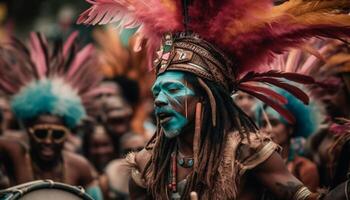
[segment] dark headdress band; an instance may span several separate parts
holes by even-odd
[[[194,36],[179,36],[174,38],[169,34],[165,35],[163,44],[161,48],[159,58],[155,60],[156,71],[157,75],[170,70],[187,72],[192,73],[202,78],[218,83],[228,90],[232,89],[230,85],[234,82],[234,73],[232,70],[232,62],[221,52],[205,41]]]

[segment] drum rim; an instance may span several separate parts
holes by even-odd
[[[13,193],[15,193],[11,197],[11,199],[15,200],[31,192],[41,189],[47,189],[51,188],[54,189],[63,190],[76,195],[80,197],[85,200],[95,200],[87,194],[85,192],[83,188],[81,187],[74,186],[58,182],[55,182],[51,180],[45,180],[41,182],[32,181],[34,182],[31,186],[30,184],[31,182],[26,183],[29,184],[28,187],[22,187],[4,190],[0,192],[0,194]]]

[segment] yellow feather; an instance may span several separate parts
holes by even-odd
[[[175,4],[174,1],[170,0],[161,0],[161,2],[165,7],[169,9],[169,11],[173,12],[177,11],[175,10],[177,9]]]
[[[336,10],[347,9],[345,8],[350,8],[350,1],[348,0],[326,0],[328,1],[322,0],[290,0],[278,6],[276,6],[272,9],[272,13],[282,13],[289,14],[294,16],[298,16],[303,15],[310,12],[314,13],[316,12],[320,13],[335,12]]]
[[[350,54],[348,53],[341,53],[337,54],[331,57],[327,60],[327,65],[330,66],[334,66],[342,64],[349,62],[350,62]]]
[[[94,31],[93,35],[99,47],[98,50],[98,55],[101,62],[101,66],[103,70],[108,77],[125,74],[128,69],[128,61],[129,57],[127,49],[124,49],[118,36],[118,30],[109,27],[104,30],[97,29],[99,30]]]
[[[296,23],[303,25],[318,25],[331,24],[334,26],[350,26],[350,15],[342,14],[336,14],[318,13],[310,13],[294,18]]]
[[[330,24],[338,26],[350,26],[350,15],[346,14],[339,14],[339,11],[343,9],[350,8],[350,1],[348,0],[300,0],[290,0],[280,5],[271,8],[271,10],[262,10],[258,8],[249,10],[254,14],[255,18],[252,16],[230,22],[226,28],[226,35],[224,35],[224,40],[227,41],[232,40],[235,36],[257,30],[275,22],[279,23],[295,25],[319,25]]]

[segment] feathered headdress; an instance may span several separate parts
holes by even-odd
[[[349,42],[343,39],[343,42],[339,40],[335,40],[323,38],[314,38],[304,46],[300,49],[292,49],[286,53],[281,56],[278,56],[270,66],[273,69],[286,72],[294,72],[309,75],[314,75],[318,74],[331,75],[337,74],[346,73],[350,72],[350,47]]]
[[[94,24],[102,24],[113,23],[119,26],[128,27],[139,27],[139,33],[148,40],[147,47],[149,54],[149,62],[155,58],[154,53],[159,48],[159,44],[163,41],[162,47],[155,62],[156,70],[158,74],[168,70],[177,70],[188,71],[206,79],[214,81],[225,87],[228,91],[241,90],[255,96],[283,114],[289,121],[293,121],[293,117],[283,108],[282,104],[286,103],[286,99],[267,88],[250,83],[261,82],[282,88],[295,95],[305,103],[309,102],[307,96],[299,89],[282,81],[284,79],[300,83],[309,83],[313,80],[305,76],[292,73],[282,73],[274,71],[260,73],[256,72],[269,70],[266,64],[271,61],[275,53],[281,53],[289,47],[294,47],[303,43],[305,39],[314,36],[320,36],[336,38],[350,35],[350,16],[346,14],[341,14],[342,9],[350,8],[350,0],[335,0],[331,1],[313,0],[308,1],[298,0],[292,0],[274,7],[272,0],[227,0],[217,1],[211,0],[205,1],[193,0],[189,6],[185,3],[190,1],[150,0],[146,1],[142,0],[86,0],[93,5],[80,16],[77,23]],[[183,33],[174,36],[168,33]]]
[[[50,114],[62,117],[67,126],[74,127],[86,115],[84,105],[89,104],[89,99],[93,93],[93,89],[100,79],[93,54],[94,50],[92,45],[88,45],[79,51],[75,44],[75,40],[78,34],[74,31],[64,44],[58,42],[50,49],[46,38],[41,33],[31,33],[29,48],[15,38],[11,43],[1,45],[0,50],[0,89],[12,96],[11,107],[17,118],[24,121],[30,120],[35,118],[41,114]]]
[[[315,86],[320,87],[332,88],[337,89],[343,82],[347,87],[350,92],[350,46],[347,41],[343,42],[339,40],[334,40],[322,38],[318,38],[310,41],[305,48],[299,49],[293,49],[283,55],[277,57],[270,66],[272,69],[287,72],[293,72],[312,76],[316,79]]]

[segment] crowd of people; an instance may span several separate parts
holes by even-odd
[[[160,6],[164,11],[157,10],[152,1],[145,7],[134,2],[122,3],[98,0],[89,2],[93,6],[80,16],[78,23],[89,24],[104,24],[119,21],[122,29],[125,22],[126,29],[116,30],[107,26],[93,32],[95,43],[84,46],[77,42],[78,32],[73,32],[64,40],[50,41],[42,33],[30,33],[28,45],[18,39],[6,40],[0,47],[0,190],[36,180],[50,180],[76,186],[82,186],[93,199],[231,199],[254,200],[284,199],[288,200],[321,199],[328,200],[349,199],[350,145],[350,22],[349,8],[350,4],[340,0],[333,3],[317,1],[307,7],[301,2],[295,0],[269,7],[264,2],[252,8],[244,4],[232,3],[233,8],[245,7],[248,17],[237,11],[231,15],[224,6],[212,2],[207,5],[196,1],[188,6],[185,0],[180,9],[170,3]],[[217,36],[220,31],[212,27],[221,25],[226,35],[222,38]],[[236,20],[237,15],[242,21],[230,24],[230,16]],[[171,12],[177,9],[183,16],[183,20]],[[206,17],[196,12],[211,9]],[[303,17],[308,17],[310,24],[304,25]],[[239,23],[250,23],[254,25],[244,27]],[[253,17],[266,12],[259,20]],[[226,14],[228,19],[214,18]],[[154,67],[150,70],[145,66],[150,63]],[[286,33],[274,29],[289,29]],[[122,19],[127,16],[137,18],[133,19]],[[331,16],[336,21],[327,21]],[[277,44],[267,45],[266,41]],[[237,43],[227,41],[237,39]]]

